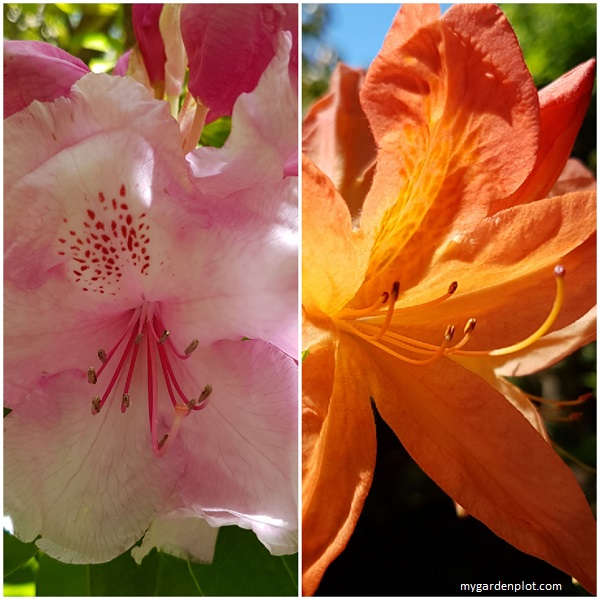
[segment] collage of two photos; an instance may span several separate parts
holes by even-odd
[[[101,596],[326,597],[515,595],[586,596],[596,595],[596,63],[596,4],[181,4],[4,4],[4,439],[4,596]]]

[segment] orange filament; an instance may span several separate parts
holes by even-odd
[[[583,412],[574,412],[564,416],[559,416],[552,411],[559,411],[562,409],[581,405],[594,396],[592,393],[586,393],[573,400],[559,400],[540,397],[532,394],[526,394],[529,400],[544,406],[545,410],[543,416],[545,420],[553,422],[568,422],[578,420],[583,416]]]
[[[527,348],[545,335],[550,329],[556,320],[563,304],[564,296],[564,282],[565,268],[561,265],[557,265],[554,269],[556,288],[556,293],[554,302],[551,310],[543,324],[537,330],[524,340],[510,346],[489,351],[459,351],[458,354],[472,356],[482,355],[495,356],[501,356],[511,354]]]
[[[373,305],[364,309],[343,309],[333,318],[340,328],[372,344],[396,358],[413,365],[426,365],[434,362],[443,356],[454,354],[464,356],[500,356],[514,353],[526,348],[537,341],[548,332],[554,323],[562,307],[564,296],[564,267],[557,265],[554,270],[556,285],[556,294],[552,308],[546,319],[538,329],[522,341],[507,347],[493,350],[474,351],[462,350],[473,336],[477,322],[475,318],[469,318],[464,327],[462,337],[455,345],[450,346],[455,330],[454,325],[447,326],[442,343],[438,345],[420,341],[390,330],[393,318],[397,315],[441,304],[450,298],[458,288],[458,282],[452,282],[445,294],[431,301],[408,307],[394,308],[399,294],[399,282],[394,282],[391,292],[382,294]],[[406,356],[404,351],[416,356]]]
[[[573,406],[581,405],[593,397],[593,393],[586,393],[573,400],[559,400],[540,397],[532,394],[526,394],[529,399],[535,402],[548,405],[551,409],[565,408],[569,408]]]

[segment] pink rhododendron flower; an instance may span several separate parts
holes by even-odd
[[[66,52],[47,43],[34,41],[4,41],[4,114],[5,118],[29,105],[33,100],[50,101],[67,94],[74,83],[84,75],[89,72],[89,68],[80,60],[72,56]]]
[[[166,56],[164,44],[159,27],[160,16],[163,8],[163,4],[134,4],[132,7],[132,23],[134,31],[149,79],[151,84],[161,86],[164,93],[165,71]]]
[[[138,562],[154,546],[186,559],[211,560],[218,526],[232,524],[253,530],[274,555],[296,552],[297,371],[296,356],[297,282],[297,178],[283,176],[296,140],[296,101],[291,102],[287,65],[291,44],[290,35],[280,34],[272,40],[278,51],[252,93],[242,95],[233,109],[231,138],[220,151],[200,149],[186,158],[181,148],[181,131],[166,102],[153,99],[150,91],[129,77],[87,74],[67,94],[55,93],[53,102],[36,101],[5,120],[5,405],[13,411],[5,418],[5,512],[12,518],[17,538],[33,541],[48,554],[66,562],[89,563],[108,561],[145,536],[133,553]],[[201,181],[203,152],[213,159],[212,175]],[[246,178],[241,163],[264,176],[256,181]],[[262,160],[264,154],[280,168],[276,170]]]
[[[241,4],[190,4],[183,7],[181,13],[181,30],[188,57],[190,76],[188,87],[193,96],[209,109],[207,120],[213,120],[224,115],[230,115],[235,101],[240,94],[254,89],[259,78],[275,54],[274,35],[279,31],[287,30],[291,33],[293,41],[291,67],[291,78],[296,82],[297,74],[297,5]],[[235,44],[231,43],[232,38],[236,40]]]

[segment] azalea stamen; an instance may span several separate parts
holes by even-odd
[[[454,281],[449,285],[447,292],[443,295],[430,301],[425,302],[420,304],[397,308],[394,311],[394,315],[399,314],[430,307],[438,305],[450,298],[454,294],[458,288],[458,282]]]
[[[554,409],[563,408],[569,408],[573,406],[580,405],[584,403],[593,397],[593,393],[586,393],[575,399],[564,400],[560,400],[548,398],[545,398],[531,394],[526,394],[529,399],[540,404],[545,404]]]
[[[460,355],[477,356],[501,356],[511,354],[527,348],[545,335],[550,329],[556,320],[561,310],[564,299],[564,282],[565,268],[561,265],[557,265],[554,269],[556,288],[555,299],[551,310],[547,317],[540,327],[528,337],[521,341],[510,346],[494,350],[476,351],[466,351],[462,350],[455,352]]]
[[[393,285],[389,304],[387,310],[386,316],[378,334],[372,339],[376,340],[376,341],[381,339],[390,325],[392,318],[394,314],[394,306],[399,294],[399,282],[395,281]]]
[[[396,308],[395,304],[399,294],[399,283],[395,282],[390,293],[383,293],[372,306],[364,309],[344,309],[338,312],[335,319],[339,327],[382,349],[403,361],[416,365],[430,364],[444,355],[477,356],[501,356],[514,353],[526,348],[537,341],[549,331],[556,320],[563,304],[565,267],[558,265],[554,269],[556,288],[555,298],[551,311],[538,329],[522,341],[507,347],[493,350],[470,351],[463,349],[469,342],[473,336],[477,323],[476,318],[469,318],[464,326],[462,338],[453,346],[449,346],[454,334],[454,326],[448,326],[443,342],[439,345],[417,340],[397,332],[392,325],[397,315],[438,305],[449,299],[458,290],[458,282],[454,281],[449,286],[446,293],[437,298],[420,304]],[[413,358],[400,353],[399,350],[419,355],[426,355],[427,359]]]
[[[452,340],[455,330],[454,325],[449,325],[446,329],[442,343],[439,346],[427,345],[434,349],[433,351],[413,346],[397,339],[395,334],[386,334],[384,341],[389,344],[395,346],[417,353],[424,353],[430,355],[426,359],[414,359],[399,353],[385,345],[379,342],[375,336],[368,335],[359,330],[358,328],[348,324],[341,324],[343,328],[396,358],[411,365],[420,366],[428,365],[433,363],[443,356]],[[418,345],[417,340],[410,340]]]
[[[371,316],[387,303],[389,296],[389,292],[384,292],[375,302],[374,304],[369,307],[362,309],[343,309],[337,314],[337,318],[346,319],[353,319]]]
[[[542,414],[545,420],[553,422],[568,422],[578,420],[583,416],[583,412],[573,412],[565,416],[558,416],[557,413],[562,409],[581,405],[594,396],[591,392],[581,395],[575,399],[560,400],[542,397],[526,393],[529,400],[541,405],[540,408],[544,409]]]
[[[206,407],[208,399],[212,391],[212,386],[206,385],[197,397],[189,399],[178,380],[171,353],[178,359],[187,360],[200,343],[195,338],[186,348],[183,354],[176,349],[171,339],[170,332],[165,326],[160,315],[159,305],[145,302],[142,306],[136,309],[128,323],[125,331],[108,353],[103,349],[98,350],[98,355],[101,365],[97,370],[93,367],[89,367],[87,375],[89,383],[96,384],[100,376],[127,339],[109,383],[102,396],[94,396],[92,400],[92,414],[98,414],[112,393],[120,378],[124,373],[124,386],[120,404],[120,411],[124,414],[131,405],[132,398],[130,392],[142,340],[146,338],[147,361],[148,409],[152,449],[156,456],[162,456],[170,446],[180,430],[182,419],[194,410],[201,410]],[[159,364],[171,403],[174,409],[174,417],[168,433],[159,438],[158,429],[158,372]],[[125,363],[129,358],[129,363],[125,373]]]
[[[456,343],[453,347],[449,348],[447,354],[450,354],[460,349],[466,345],[471,338],[476,326],[477,322],[475,318],[470,318],[467,322],[464,328],[463,332],[463,336],[460,341]]]

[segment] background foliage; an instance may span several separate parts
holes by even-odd
[[[298,588],[298,556],[272,557],[252,532],[231,526],[220,530],[213,564],[201,565],[152,550],[139,567],[127,552],[108,563],[91,565],[72,565],[59,562],[41,552],[33,542],[24,544],[4,530],[4,596],[296,596]],[[60,47],[83,61],[95,72],[111,71],[120,55],[135,44],[131,21],[131,5],[114,4],[4,4],[4,38],[16,40],[41,40]],[[230,130],[230,118],[225,117],[215,121],[205,128],[201,140],[202,145],[222,146]]]
[[[573,584],[571,578],[542,561],[524,554],[497,537],[474,518],[457,519],[452,501],[421,471],[383,420],[376,414],[378,450],[374,481],[350,543],[325,574],[317,594],[324,596],[354,596],[405,595],[428,596],[461,595],[460,583],[521,583],[561,583],[562,592],[543,592],[542,595],[588,595],[582,588]],[[528,66],[538,87],[543,87],[578,64],[596,56],[596,4],[514,4],[501,6],[518,37]],[[593,399],[582,406],[580,419],[564,422],[551,420],[557,416],[543,411],[551,438],[575,474],[594,510],[596,505],[596,405]],[[322,42],[323,33],[332,19],[326,5],[310,5],[302,11],[304,44],[302,88],[304,110],[327,89],[329,77],[337,61],[345,57]],[[548,370],[533,376],[514,380],[525,392],[557,399],[574,398],[596,389],[596,343],[584,348]],[[596,88],[573,153],[596,172]]]

